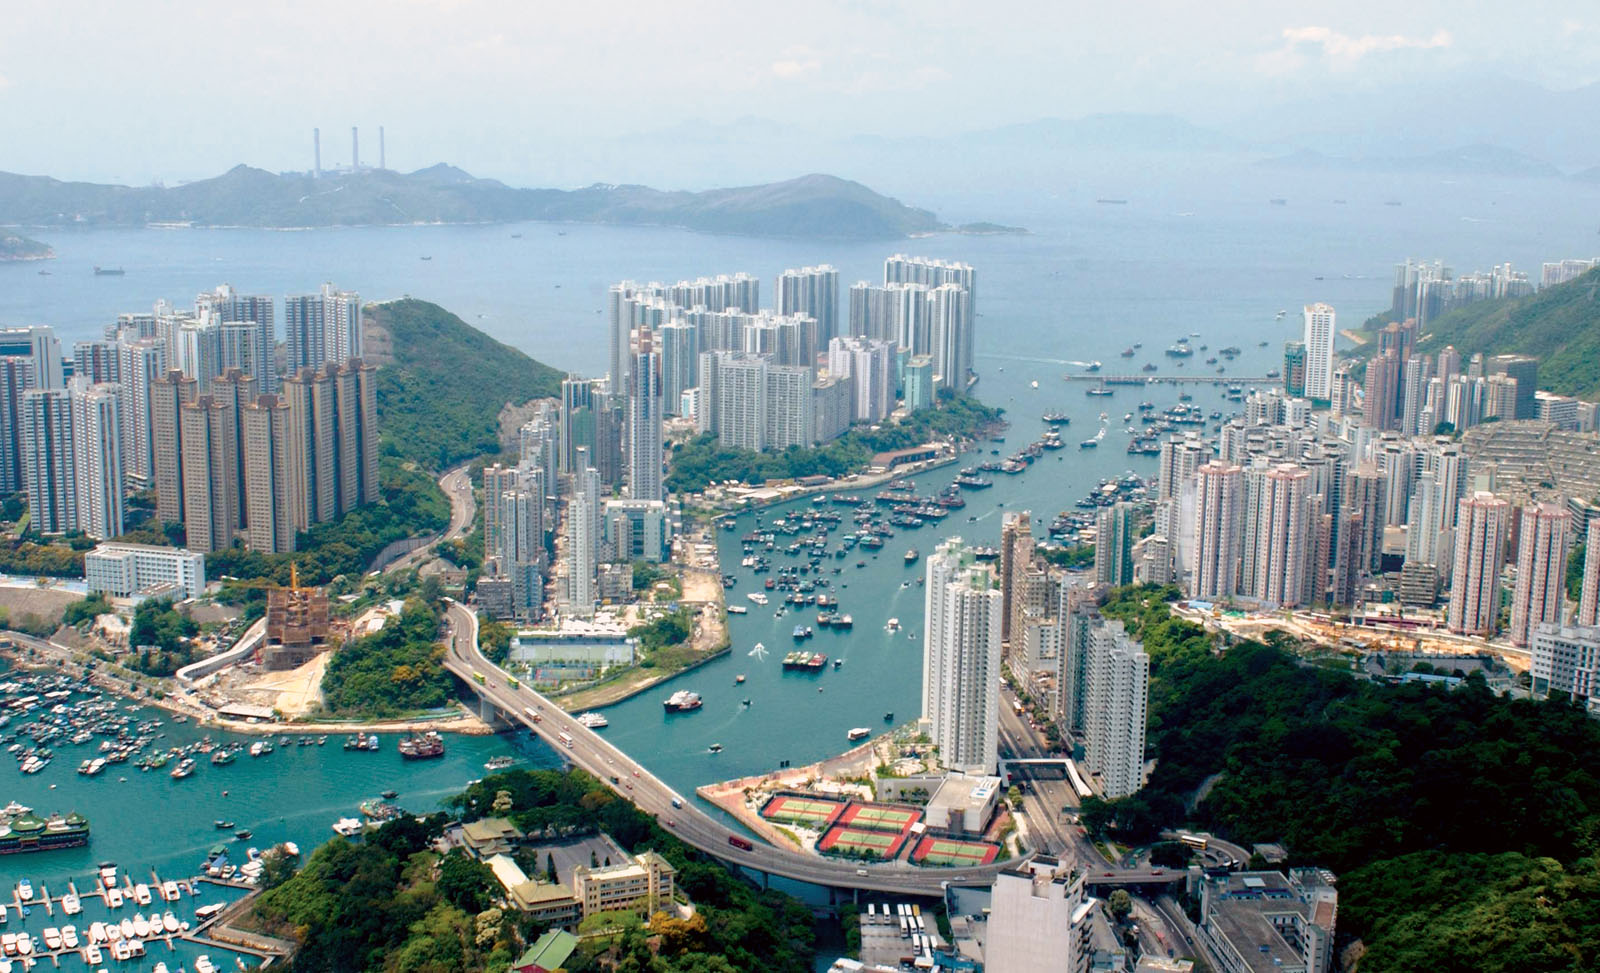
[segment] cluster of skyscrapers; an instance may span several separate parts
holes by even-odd
[[[854,423],[884,420],[901,400],[909,412],[933,405],[938,387],[964,391],[972,377],[972,343],[976,274],[969,265],[897,254],[886,260],[882,287],[863,282],[851,287],[848,320],[842,320],[838,270],[826,265],[789,269],[777,276],[772,309],[760,308],[760,281],[745,273],[669,284],[615,284],[607,297],[609,368],[605,391],[625,403],[626,431],[618,438],[630,472],[645,476],[657,455],[652,429],[659,417],[678,416],[732,448],[772,451],[830,441]]]
[[[1161,447],[1151,535],[1131,543],[1114,507],[1100,512],[1097,569],[1100,580],[1116,584],[1126,577],[1158,583],[1182,582],[1191,598],[1275,608],[1360,605],[1394,600],[1412,610],[1438,609],[1439,626],[1462,635],[1503,638],[1534,653],[1536,685],[1585,693],[1584,660],[1600,658],[1600,595],[1569,606],[1565,585],[1568,557],[1579,536],[1600,524],[1591,493],[1556,494],[1547,477],[1577,461],[1554,454],[1550,430],[1594,428],[1595,406],[1537,391],[1538,361],[1522,355],[1463,356],[1448,346],[1434,356],[1418,352],[1419,319],[1407,318],[1380,329],[1362,382],[1331,351],[1334,311],[1322,304],[1305,309],[1305,340],[1289,350],[1300,370],[1285,373],[1285,389],[1257,390],[1243,400],[1243,413],[1222,423],[1214,439],[1194,433],[1171,435]],[[1402,266],[1395,299],[1427,303],[1429,292],[1416,282],[1449,277],[1408,264]],[[1522,293],[1524,279],[1502,267],[1493,274],[1495,296]],[[1600,551],[1584,562],[1585,592],[1600,592]],[[1489,451],[1490,432],[1508,444]]]
[[[286,355],[279,371],[273,298],[237,293],[226,285],[198,296],[192,308],[179,309],[160,301],[151,312],[122,314],[99,340],[77,342],[66,360],[50,327],[0,331],[0,489],[28,491],[32,528],[46,534],[80,531],[98,540],[123,533],[127,492],[153,489],[159,522],[184,524],[190,549],[208,553],[241,540],[254,549],[270,552],[293,550],[297,533],[378,497],[376,404],[371,368],[361,363],[361,309],[359,296],[326,286],[317,294],[285,298]]]
[[[1142,785],[1147,718],[1149,658],[1119,623],[1100,616],[1095,608],[1108,588],[1088,578],[1050,567],[1037,557],[1028,513],[1015,513],[1004,519],[998,565],[987,563],[958,539],[947,540],[927,561],[925,585],[925,647],[922,690],[922,718],[946,768],[967,773],[993,774],[998,762],[999,689],[1003,667],[1045,707],[1062,731],[1082,746],[1083,766],[1108,799],[1131,795]]]

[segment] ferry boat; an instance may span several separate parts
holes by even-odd
[[[506,755],[503,755],[494,757],[487,761],[483,765],[486,770],[493,771],[502,770],[509,767],[515,762],[513,757]]]
[[[690,712],[700,709],[703,704],[702,697],[697,693],[685,690],[681,690],[674,693],[665,700],[663,704],[666,712]]]
[[[443,757],[445,750],[442,738],[438,732],[430,730],[419,736],[409,736],[401,740],[397,746],[402,757],[407,760],[416,760]]]
[[[868,728],[864,727],[857,727],[848,731],[847,738],[853,742],[869,737],[872,731]]]
[[[906,565],[910,565],[916,562],[920,556],[919,551],[913,547],[906,551],[903,558]]]
[[[1093,386],[1086,390],[1086,395],[1101,397],[1115,395],[1114,390],[1104,385]]]
[[[759,592],[749,592],[746,597],[750,601],[758,605],[766,605],[769,601],[768,597],[763,593]]]
[[[608,718],[597,712],[586,712],[575,718],[580,725],[592,730],[596,730],[607,727],[609,724]]]

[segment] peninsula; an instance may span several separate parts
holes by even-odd
[[[943,223],[929,210],[912,207],[855,182],[817,173],[777,183],[691,192],[599,183],[576,190],[516,188],[442,163],[410,173],[379,169],[324,173],[319,177],[303,172],[274,173],[241,164],[216,177],[175,186],[137,187],[62,181],[47,177],[0,173],[0,223],[28,226],[185,224],[199,226],[243,226],[272,228],[539,221],[675,227],[713,233],[812,239],[894,239],[940,232],[1020,232],[988,223],[959,227]]]

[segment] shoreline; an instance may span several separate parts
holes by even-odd
[[[12,646],[0,648],[0,654],[16,668],[29,671],[59,671],[87,677],[87,681],[98,689],[127,700],[190,719],[198,727],[212,727],[242,734],[264,736],[287,733],[297,735],[313,734],[320,735],[363,733],[404,733],[430,729],[467,736],[488,736],[496,732],[457,701],[455,714],[327,722],[274,720],[257,722],[220,716],[216,710],[197,702],[181,691],[161,690],[162,695],[155,696],[145,688],[121,681],[105,672],[99,659],[93,669],[86,671],[84,661],[71,655],[75,650],[8,631]],[[54,656],[28,659],[23,650],[45,645]]]

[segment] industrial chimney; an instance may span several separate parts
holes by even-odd
[[[313,172],[314,178],[320,178],[321,174],[320,155],[320,129],[314,127],[313,132],[314,156],[314,167]]]
[[[351,132],[352,140],[352,159],[351,168],[353,172],[359,170],[359,153],[358,130],[357,126],[352,126]]]

